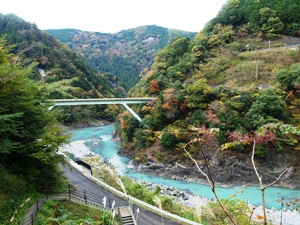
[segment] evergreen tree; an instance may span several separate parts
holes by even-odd
[[[248,122],[248,126],[256,129],[257,128],[271,122],[277,122],[283,119],[286,115],[286,105],[284,101],[280,99],[280,97],[273,91],[275,90],[268,89],[268,90],[263,92],[259,95],[257,99],[252,105],[248,112],[246,114],[246,118]]]
[[[28,76],[31,72],[32,66],[23,68],[15,63],[9,63],[13,60],[13,55],[8,55],[2,38],[0,45],[0,137],[0,165],[4,166],[14,173],[25,177],[29,183],[35,186],[35,188],[43,186],[51,186],[56,183],[54,178],[57,173],[56,168],[58,158],[55,153],[58,149],[59,145],[65,142],[66,137],[62,135],[62,132],[55,123],[56,121],[54,112],[48,111],[47,106],[41,104],[46,101],[45,96],[45,90],[29,79]]]

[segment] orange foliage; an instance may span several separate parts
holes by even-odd
[[[257,219],[260,220],[264,218],[264,216],[258,215],[257,214]]]
[[[156,93],[160,91],[160,87],[158,81],[156,80],[151,80],[149,86],[149,91],[152,93]]]
[[[162,109],[167,110],[171,110],[171,108],[169,104],[169,102],[165,102],[162,106]]]
[[[174,105],[179,105],[180,101],[178,100],[174,100],[172,97],[171,104]]]
[[[127,122],[124,118],[124,117],[129,115],[131,114],[127,111],[124,111],[120,117],[119,120],[121,125],[121,129],[123,129],[127,128],[128,124]]]

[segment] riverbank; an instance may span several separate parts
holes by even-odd
[[[65,132],[74,130],[79,129],[81,129],[89,127],[99,127],[113,124],[113,122],[105,120],[94,120],[96,121],[92,121],[77,123],[75,123],[68,126],[63,126],[63,129]]]
[[[201,183],[207,183],[206,179],[194,164],[193,161],[185,157],[180,157],[178,153],[168,154],[169,152],[159,147],[155,149],[150,148],[145,150],[140,154],[137,149],[134,153],[132,149],[124,146],[119,151],[120,155],[133,159],[132,164],[137,172],[163,177],[175,180],[183,180],[187,182]],[[206,151],[211,174],[214,179],[216,185],[221,187],[244,186],[258,186],[259,182],[252,163],[251,157],[251,153],[233,153],[229,151],[225,152],[220,152],[217,148],[211,149],[213,150]],[[279,154],[275,153],[273,155],[273,159],[270,159],[266,162],[258,157],[254,160],[259,173],[263,178],[263,183],[268,184],[273,183],[280,175],[284,170],[289,169],[273,186],[274,187],[286,188],[296,190],[300,190],[300,177],[299,168],[293,165],[292,166],[287,163],[296,160],[284,152]],[[205,172],[206,168],[205,162],[199,158],[197,161],[199,168]],[[159,159],[155,158],[157,154],[161,157]],[[143,157],[134,157],[139,154]],[[278,162],[284,162],[281,164]]]
[[[66,155],[72,155],[72,158],[77,158],[82,159],[86,157],[96,156],[97,154],[89,150],[87,146],[85,144],[85,140],[79,140],[77,141],[73,141],[69,144],[66,144],[61,147],[60,146],[59,152],[66,153],[68,154]]]
[[[177,202],[193,207],[199,205],[199,198],[200,200],[200,205],[204,206],[211,200],[204,197],[200,198],[187,192],[185,192],[178,190],[173,187],[163,187],[162,189],[164,193],[175,198]],[[283,210],[267,209],[267,218],[272,221],[273,225],[279,225],[282,217],[283,224],[288,225],[293,225],[300,224],[300,216],[297,211],[293,211],[286,209]],[[72,155],[77,158],[82,158],[98,155],[93,152],[89,150],[89,149],[85,144],[85,140],[79,140],[77,141],[72,141],[70,144],[62,146],[59,151],[71,154]],[[256,207],[252,216],[253,220],[257,220],[263,215],[263,211],[261,205],[260,207]],[[143,186],[150,186],[152,189],[155,188],[155,184],[147,182],[144,182]],[[142,181],[138,181],[142,183]]]

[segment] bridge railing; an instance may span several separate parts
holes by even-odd
[[[120,104],[124,106],[140,123],[142,120],[137,113],[136,115],[136,113],[126,104],[138,104],[156,100],[157,99],[153,97],[145,98],[147,97],[140,98],[135,97],[131,98],[100,98],[80,99],[54,99],[50,100],[48,109],[50,110],[57,106],[67,106],[84,105],[88,105],[115,104]]]
[[[158,99],[154,97],[132,97],[130,98],[95,98],[79,99],[75,98],[73,99],[49,99],[49,101],[56,102],[75,102],[96,101],[141,101],[145,102],[150,101]]]

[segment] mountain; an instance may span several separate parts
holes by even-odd
[[[0,14],[0,36],[3,36],[5,40],[10,47],[10,53],[15,55],[16,62],[26,65],[34,63],[34,69],[30,77],[41,85],[45,86],[47,90],[48,99],[71,98],[85,98],[114,97],[119,96],[122,91],[115,88],[108,82],[106,76],[91,68],[81,56],[67,46],[56,39],[51,35],[38,29],[35,24],[31,24],[14,15],[4,15]],[[79,110],[74,107],[64,107],[65,113],[60,114],[63,116],[62,121],[69,123],[84,121],[94,118],[103,118],[110,119],[114,117],[108,113],[104,113],[106,106],[84,107],[85,110]]]
[[[273,39],[279,34],[289,35],[294,36],[300,36],[300,16],[298,12],[300,7],[299,1],[289,0],[282,1],[280,0],[229,0],[224,6],[216,17],[210,21],[206,28],[207,30],[211,31],[216,24],[231,25],[235,27],[242,27],[252,32],[258,33],[260,37]]]
[[[118,32],[114,34],[82,31],[74,29],[44,30],[62,42],[65,43],[83,57],[84,57],[91,67],[104,74],[112,81],[116,82],[127,91],[136,84],[141,77],[147,73],[151,66],[154,58],[157,54],[157,52],[175,39],[180,36],[193,39],[196,33],[170,29],[153,25],[148,26],[143,26]]]
[[[257,171],[264,184],[276,181],[278,185],[300,189],[300,106],[300,77],[299,26],[298,13],[300,5],[295,1],[261,0],[229,0],[215,19],[208,22],[206,27],[193,38],[178,36],[173,39],[159,39],[160,35],[143,36],[135,46],[132,40],[139,36],[138,30],[120,34],[122,39],[114,42],[111,35],[101,34],[104,38],[102,43],[98,43],[97,33],[88,33],[88,43],[83,43],[75,51],[46,32],[41,31],[33,24],[27,23],[14,15],[0,16],[0,46],[4,39],[11,50],[8,57],[1,47],[2,88],[3,98],[0,118],[2,146],[1,150],[0,177],[5,180],[0,186],[0,197],[3,201],[4,219],[6,223],[16,209],[33,192],[28,185],[32,180],[43,185],[35,188],[42,191],[47,183],[56,184],[56,173],[52,152],[62,140],[59,133],[47,125],[47,120],[54,122],[54,115],[48,118],[43,116],[48,111],[41,107],[42,95],[37,85],[44,87],[48,98],[99,97],[113,97],[125,91],[116,92],[112,85],[136,81],[134,77],[122,78],[108,72],[104,74],[98,72],[97,63],[92,69],[90,65],[95,61],[113,68],[113,64],[130,72],[140,68],[141,79],[130,90],[127,95],[139,97],[152,96],[158,99],[146,105],[132,107],[143,119],[141,124],[126,112],[119,114],[116,122],[118,135],[121,139],[121,154],[131,157],[133,163],[139,171],[177,179],[185,177],[197,181],[204,178],[199,169],[205,173],[210,169],[211,182],[229,185],[257,185]],[[119,112],[118,108],[110,109],[103,106],[62,108],[60,119],[66,123],[113,117]],[[141,66],[144,58],[135,58],[133,50],[138,51],[141,57],[150,51],[155,57],[149,68]],[[68,41],[75,42],[73,36],[78,38],[86,32],[75,30],[67,30],[76,34],[69,36],[62,33],[60,37]],[[22,65],[30,65],[34,68],[29,77],[37,83],[28,82],[26,75],[28,70],[22,71]],[[110,58],[97,58],[97,50],[99,55],[112,54]],[[113,51],[106,49],[107,43],[114,43]],[[89,65],[83,60],[90,55]],[[255,163],[258,171],[254,170],[251,155]],[[125,46],[132,50],[129,55],[125,50]],[[82,53],[85,48],[90,49],[90,53]],[[24,73],[23,79],[18,80],[17,76]],[[140,67],[131,64],[134,60]],[[15,79],[10,83],[9,75]],[[283,177],[279,175],[287,168]],[[10,136],[15,137],[11,143]],[[28,182],[22,174],[27,175]],[[126,89],[132,86],[128,83]],[[161,43],[167,43],[164,47]],[[52,141],[49,145],[49,137]]]
[[[125,113],[118,116],[120,125],[118,131],[122,139],[122,153],[132,158],[137,165],[141,164],[152,165],[157,162],[158,166],[138,167],[141,171],[152,174],[172,177],[176,168],[176,174],[196,179],[203,178],[189,157],[193,157],[201,168],[205,168],[205,159],[211,167],[211,174],[216,181],[230,185],[255,183],[257,179],[252,166],[251,155],[253,146],[255,146],[255,157],[264,177],[264,182],[272,182],[284,168],[290,168],[292,172],[287,174],[279,184],[300,189],[300,155],[299,151],[300,145],[299,109],[300,95],[300,38],[296,36],[287,36],[289,27],[279,12],[291,11],[278,1],[266,1],[229,0],[217,17],[208,23],[204,30],[198,33],[194,39],[178,38],[161,50],[156,57],[150,71],[129,91],[128,96],[148,96],[157,97],[157,102],[133,109],[143,118],[141,125]],[[248,20],[223,21],[223,18],[236,18],[247,14],[245,10],[259,5],[254,14],[264,23],[250,29]],[[283,29],[265,30],[265,15],[260,13],[265,11],[272,12],[266,23],[268,24],[278,17],[283,21]],[[184,166],[179,172],[178,163]],[[202,150],[207,158],[203,158]],[[277,8],[280,3],[283,8]],[[170,166],[160,167],[161,164]],[[299,10],[299,3],[295,8]]]

